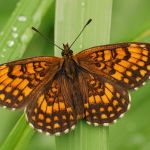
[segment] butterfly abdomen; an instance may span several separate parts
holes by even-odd
[[[70,57],[66,57],[68,58],[64,59],[64,63],[62,69],[69,81],[69,85],[71,86],[66,87],[67,89],[65,90],[71,90],[71,93],[72,97],[70,103],[72,103],[72,105],[75,111],[75,115],[76,114],[78,119],[79,119],[83,118],[84,112],[83,102],[82,99],[83,99],[81,91],[80,92],[79,87],[78,74],[79,69],[77,63]]]

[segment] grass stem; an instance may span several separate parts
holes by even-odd
[[[55,41],[58,45],[62,45],[62,43],[71,43],[75,39],[79,32],[83,27],[86,22],[91,17],[93,21],[84,32],[78,40],[72,47],[74,54],[86,48],[98,45],[108,44],[110,39],[110,35],[112,8],[112,0],[100,0],[102,1],[96,0],[93,1],[89,0],[78,0],[74,1],[66,0],[58,1],[57,0],[56,7],[55,30]],[[84,121],[80,121],[77,125],[76,130],[66,135],[61,136],[56,138],[56,150],[90,150],[92,149],[97,150],[108,150],[108,137],[109,127],[100,127],[88,126]],[[60,52],[56,47],[55,52],[56,56],[60,56]]]

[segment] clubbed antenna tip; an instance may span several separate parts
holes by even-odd
[[[79,37],[86,27],[92,20],[93,19],[89,19],[82,29],[78,35],[75,39],[70,46],[71,49],[72,46],[76,41]]]
[[[91,19],[89,19],[86,24],[87,25],[93,20]]]

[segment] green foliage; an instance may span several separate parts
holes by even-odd
[[[24,1],[25,0],[21,0],[17,3],[16,7],[11,16],[5,25],[3,30],[1,31],[0,38],[1,43],[0,46],[1,51],[0,52],[0,61],[1,63],[12,60],[12,59],[19,58],[23,55],[25,50],[33,35],[33,31],[31,29],[32,25],[37,27],[41,24],[41,20],[44,16],[49,7],[52,3],[53,1],[46,0],[42,1],[38,0],[36,2],[32,0],[28,0]],[[6,139],[2,145],[1,143],[1,148],[2,150],[13,149],[22,149],[28,144],[33,133],[33,131],[26,122],[23,116],[22,116],[15,126]]]
[[[58,43],[60,46],[62,42],[71,44],[76,37],[77,35],[89,18],[92,18],[93,21],[91,23],[84,32],[78,40],[73,46],[72,48],[74,52],[75,53],[76,53],[88,47],[90,47],[94,45],[104,44],[108,44],[110,38],[111,16],[112,4],[112,0],[108,0],[102,1],[96,0],[94,4],[93,1],[89,0],[83,1],[79,0],[73,1],[67,0],[63,0],[61,1],[57,1],[56,6],[57,10],[56,8],[55,29],[55,43]],[[92,150],[90,149],[99,150],[107,150],[108,148],[107,139],[108,141],[108,127],[94,127],[88,125],[83,121],[82,121],[77,124],[76,130],[71,133],[63,136],[57,137],[56,138],[56,146],[57,150],[71,150],[69,149],[76,150]],[[55,49],[56,55],[60,55],[60,50]],[[89,15],[90,10],[92,10],[92,9],[96,11],[92,11]],[[67,14],[71,14],[70,16]]]
[[[109,43],[109,28],[110,22],[108,21],[112,17],[111,30],[111,34],[110,42],[112,43],[130,41],[139,41],[150,42],[150,21],[149,16],[150,4],[149,0],[129,0],[123,1],[117,0],[113,1],[112,15],[108,11],[106,6],[101,4],[109,1],[107,0],[96,0],[92,1],[88,0],[84,0],[80,1],[84,9],[81,9],[81,5],[72,5],[77,1],[70,1],[69,6],[62,7],[63,1],[58,1],[60,5],[56,7],[56,24],[59,25],[55,27],[56,32],[55,41],[60,45],[67,42],[71,43],[80,30],[87,19],[92,18],[93,22],[89,26],[84,32],[80,38],[73,47],[73,50],[79,50],[77,52],[84,48],[102,44]],[[53,33],[54,27],[54,15],[55,7],[51,0],[34,1],[32,0],[21,0],[22,4],[14,11],[17,0],[10,1],[6,0],[4,1],[0,1],[0,30],[4,33],[0,37],[0,59],[1,63],[4,62],[21,57],[26,49],[27,47],[27,50],[24,57],[53,54],[53,47],[43,40],[37,35],[31,40],[33,33],[30,29],[31,26],[39,27],[41,23],[40,30],[48,35],[52,41],[54,37]],[[150,146],[149,140],[150,136],[149,129],[150,131],[150,125],[149,113],[150,101],[149,99],[150,95],[149,91],[150,87],[150,82],[147,85],[132,93],[132,103],[130,111],[125,116],[123,119],[118,120],[117,124],[111,125],[109,129],[109,139],[108,144],[111,150],[149,150]],[[36,133],[32,138],[33,130],[29,128],[23,116],[19,120],[19,117],[22,113],[22,111],[12,112],[8,110],[3,110],[1,107],[0,112],[1,123],[0,124],[0,145],[5,149],[35,149],[40,150],[55,149],[54,144],[54,137],[48,137],[44,135]],[[103,131],[108,132],[104,128],[100,129],[89,127],[84,122],[80,122],[77,127],[75,133],[73,131],[70,135],[62,136],[63,139],[56,139],[58,143],[63,147],[70,144],[71,148],[74,146],[80,146],[78,147],[86,146],[86,143],[93,148],[93,143],[94,139],[96,144],[98,138],[100,143],[97,145],[101,145],[102,141],[99,139],[107,139],[100,136],[108,133],[101,134]],[[13,38],[11,33],[14,26],[18,26],[18,38],[15,39],[15,43],[12,47],[8,47],[7,42]],[[22,24],[15,19],[19,15],[28,16],[26,22]],[[27,35],[27,40],[22,43],[21,38],[23,34]],[[35,14],[42,14],[41,16],[36,18],[35,23],[32,18]],[[75,138],[81,138],[74,143],[71,141],[73,137],[73,133]],[[88,5],[84,5],[84,2],[89,3]],[[72,12],[67,14],[65,13],[72,10]],[[69,144],[65,142],[68,139]],[[59,55],[59,51],[55,54]],[[42,16],[46,13],[45,17]],[[14,15],[11,15],[12,11]],[[108,20],[102,20],[107,18]],[[105,12],[107,12],[109,17]],[[103,29],[108,29],[107,31]]]
[[[5,141],[2,145],[1,148],[1,150],[16,149],[16,150],[19,149],[17,150],[21,149],[25,149],[26,145],[28,144],[31,139],[32,136],[34,132],[31,128],[30,129],[24,117],[24,115],[22,115],[17,123],[14,127],[12,131],[9,134],[9,135]]]
[[[41,19],[44,15],[49,6],[52,2],[52,0],[50,1],[47,0],[43,1],[37,0],[36,2],[33,0],[21,0],[17,3],[16,7],[4,28],[1,32],[0,41],[1,39],[0,50],[1,48],[0,54],[0,58],[1,58],[0,62],[2,63],[9,60],[21,57],[23,54],[25,50],[33,35],[31,28],[33,26],[39,27],[40,23],[41,23]]]

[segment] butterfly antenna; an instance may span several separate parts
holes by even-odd
[[[61,50],[63,50],[63,49],[54,43],[50,41],[48,37],[44,36],[39,30],[34,27],[32,27],[32,30],[38,33],[39,34],[50,43],[52,44]]]
[[[89,19],[82,29],[78,35],[75,39],[70,46],[71,49],[72,46],[76,41],[82,33],[86,27],[92,20],[93,19]]]

